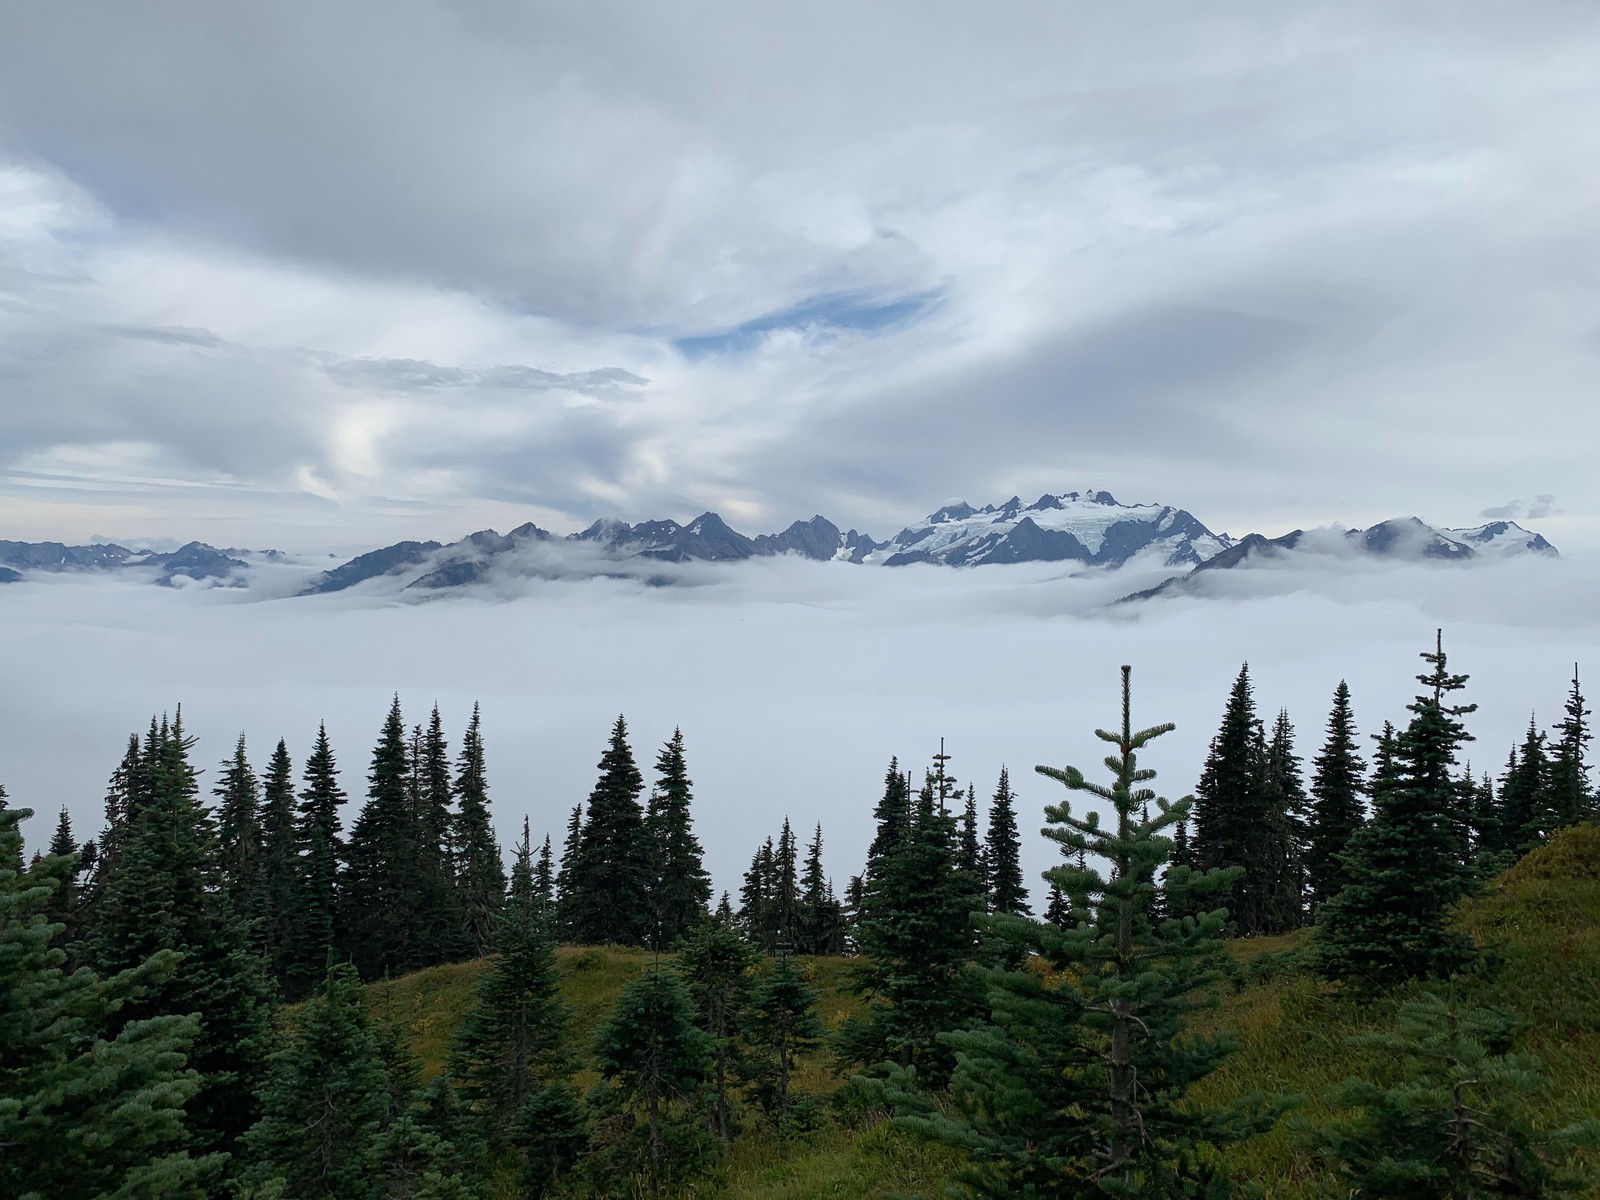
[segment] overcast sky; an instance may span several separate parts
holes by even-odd
[[[709,507],[750,533],[817,512],[883,536],[954,496],[980,503],[1090,486],[1188,508],[1215,530],[1260,531],[1415,514],[1447,526],[1517,515],[1565,548],[1600,546],[1600,233],[1600,18],[1592,0],[1471,3],[828,3],[394,0],[256,3],[0,3],[0,538],[168,537],[339,551],[531,520],[564,533],[603,515],[688,518]]]

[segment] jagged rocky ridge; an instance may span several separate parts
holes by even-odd
[[[1471,528],[1438,530],[1413,517],[1392,519],[1363,530],[1298,529],[1274,539],[1251,533],[1216,555],[1196,565],[1188,572],[1122,598],[1124,603],[1163,596],[1200,594],[1216,572],[1316,555],[1425,562],[1456,562],[1526,556],[1558,557],[1558,551],[1542,536],[1506,520]]]
[[[132,549],[113,543],[96,543],[85,546],[71,546],[56,542],[35,543],[0,540],[0,583],[21,581],[32,571],[119,570],[140,568],[153,572],[154,582],[164,586],[176,586],[178,579],[203,580],[241,586],[249,564],[238,556],[246,551],[221,550],[195,540],[171,552]],[[266,551],[264,555],[273,556],[277,551]]]
[[[690,522],[603,520],[564,538],[527,523],[505,534],[485,529],[453,543],[406,541],[370,551],[316,576],[300,592],[301,596],[339,592],[377,579],[408,590],[435,592],[479,584],[496,575],[559,578],[617,575],[665,584],[683,577],[674,567],[698,562],[727,563],[788,553],[812,560],[888,566],[923,564],[963,567],[1032,562],[1079,564],[1086,568],[1116,569],[1136,560],[1149,569],[1188,568],[1187,572],[1126,598],[1130,600],[1200,590],[1208,572],[1309,553],[1340,553],[1403,561],[1453,561],[1557,553],[1545,539],[1505,520],[1470,529],[1435,529],[1412,517],[1388,521],[1364,530],[1300,530],[1271,540],[1255,533],[1238,540],[1213,532],[1186,510],[1155,504],[1122,504],[1105,491],[1044,495],[1029,505],[1016,496],[1001,505],[948,504],[883,543],[853,529],[845,531],[819,515],[776,533],[750,537],[735,530],[710,511]],[[241,585],[255,555],[194,542],[168,554],[98,543],[90,546],[0,541],[0,582],[15,582],[36,571],[147,569],[158,582],[171,586],[181,578]]]

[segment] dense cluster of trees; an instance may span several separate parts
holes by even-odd
[[[1047,805],[1045,835],[1061,852],[1038,917],[1023,880],[1016,794],[1003,768],[980,821],[977,787],[956,780],[943,745],[917,777],[889,761],[865,864],[840,897],[824,867],[820,824],[803,847],[788,818],[755,852],[738,893],[712,905],[681,731],[659,749],[649,790],[618,717],[587,801],[573,809],[559,855],[525,823],[508,874],[490,820],[486,751],[476,708],[453,757],[438,713],[408,729],[396,697],[378,733],[360,812],[345,830],[346,790],[323,728],[298,778],[282,740],[258,774],[241,736],[205,801],[181,714],[131,739],[107,791],[105,829],[80,846],[64,811],[45,852],[24,860],[19,819],[0,797],[0,1194],[26,1196],[468,1197],[493,1179],[529,1195],[631,1186],[651,1195],[700,1169],[751,1119],[786,1140],[828,1118],[795,1079],[801,1057],[828,1043],[862,1102],[965,1154],[954,1185],[974,1196],[1222,1196],[1227,1185],[1218,1148],[1271,1126],[1286,1104],[1270,1095],[1224,1110],[1198,1104],[1193,1088],[1220,1065],[1229,1044],[1188,1024],[1222,977],[1225,939],[1313,926],[1314,969],[1358,993],[1425,985],[1386,1045],[1396,1061],[1418,1063],[1411,1089],[1350,1086],[1308,1146],[1361,1195],[1421,1195],[1447,1174],[1554,1196],[1583,1185],[1561,1137],[1542,1135],[1481,1081],[1527,1079],[1537,1066],[1472,1040],[1489,1016],[1455,1009],[1424,987],[1472,964],[1477,950],[1447,920],[1455,900],[1562,827],[1597,816],[1588,770],[1589,713],[1575,676],[1561,721],[1548,734],[1532,726],[1498,780],[1477,777],[1460,760],[1472,707],[1437,640],[1403,725],[1385,725],[1364,762],[1349,689],[1340,682],[1307,781],[1288,714],[1262,719],[1247,666],[1237,675],[1193,797],[1161,799],[1139,756],[1171,726],[1136,727],[1127,668],[1103,785],[1071,767],[1037,769],[1087,802]],[[476,1006],[455,1034],[447,1071],[424,1087],[396,1032],[368,1010],[363,981],[486,955]],[[558,984],[557,943],[646,945],[658,954],[588,1041],[577,1039]],[[819,1021],[805,956],[851,953],[860,1010],[830,1037]],[[1427,1114],[1470,1091],[1476,1108],[1449,1164],[1427,1160]]]

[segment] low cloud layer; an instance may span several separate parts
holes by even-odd
[[[0,49],[0,537],[84,537],[90,532],[336,549],[533,520],[564,533],[602,515],[686,518],[710,507],[741,524],[775,529],[814,512],[884,535],[953,493],[981,502],[1088,486],[1189,508],[1215,529],[1266,531],[1411,514],[1450,525],[1506,496],[1563,498],[1513,502],[1559,546],[1600,545],[1593,196],[1600,187],[1600,91],[1592,67],[1600,35],[1587,4],[1431,4],[1009,5],[1002,15],[959,4],[697,5],[687,12],[621,0],[564,9],[480,0],[278,4],[245,12],[169,0],[30,7]]]
[[[1452,667],[1472,674],[1471,760],[1494,772],[1534,711],[1546,725],[1557,717],[1575,659],[1590,673],[1600,653],[1600,561],[1588,557],[1478,565],[1370,569],[1327,555],[1299,563],[1218,573],[1219,597],[1110,607],[1118,576],[1071,577],[1058,567],[875,570],[781,559],[695,569],[695,587],[651,588],[635,582],[522,580],[499,589],[414,603],[371,593],[260,600],[293,592],[317,564],[283,564],[261,593],[193,588],[170,590],[104,576],[55,576],[0,589],[0,652],[16,685],[0,690],[0,776],[16,803],[40,810],[29,837],[44,840],[58,806],[67,804],[81,837],[99,830],[104,786],[129,733],[181,702],[208,783],[242,729],[259,764],[283,735],[299,765],[323,719],[357,800],[389,695],[398,690],[409,721],[423,720],[436,699],[457,738],[474,700],[483,702],[496,821],[508,845],[528,813],[535,831],[559,835],[571,806],[587,796],[612,718],[625,712],[642,762],[681,725],[697,787],[697,822],[718,887],[733,889],[755,846],[788,816],[801,828],[823,822],[829,867],[839,887],[861,866],[883,770],[891,753],[918,770],[945,738],[955,772],[986,797],[1004,764],[1021,791],[1030,879],[1050,861],[1035,831],[1060,789],[1030,772],[1035,762],[1095,767],[1103,753],[1091,732],[1114,719],[1117,666],[1134,664],[1138,721],[1179,723],[1148,756],[1168,797],[1191,790],[1238,664],[1249,660],[1263,713],[1289,708],[1306,758],[1315,752],[1334,685],[1347,678],[1364,732],[1403,718],[1435,626],[1443,625]]]

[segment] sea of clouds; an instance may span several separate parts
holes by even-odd
[[[784,558],[680,569],[671,588],[629,579],[564,580],[503,575],[479,589],[422,596],[380,581],[343,594],[291,598],[326,561],[255,565],[251,588],[155,587],[133,576],[49,575],[0,589],[0,776],[15,803],[36,809],[29,842],[41,845],[64,804],[81,839],[99,831],[104,786],[130,734],[181,703],[207,789],[242,730],[258,767],[282,735],[299,767],[321,721],[326,721],[350,792],[347,828],[362,796],[370,753],[391,696],[398,691],[408,722],[423,721],[436,700],[455,743],[475,701],[482,702],[495,818],[508,851],[528,815],[536,841],[549,831],[558,845],[570,808],[587,796],[613,718],[625,713],[642,767],[681,725],[696,786],[696,823],[718,889],[734,889],[756,846],[789,816],[803,839],[822,821],[828,866],[840,890],[861,865],[889,756],[919,771],[944,740],[956,776],[976,783],[983,808],[1004,763],[1018,792],[1030,878],[1052,862],[1052,848],[1036,835],[1044,805],[1066,794],[1031,767],[1072,763],[1097,773],[1104,749],[1091,732],[1116,721],[1117,666],[1134,664],[1136,723],[1178,723],[1146,756],[1164,796],[1192,790],[1235,672],[1248,659],[1264,717],[1288,708],[1307,760],[1316,752],[1334,685],[1348,679],[1363,732],[1402,720],[1436,627],[1443,626],[1452,668],[1471,673],[1473,766],[1497,772],[1533,712],[1544,725],[1558,718],[1575,660],[1592,671],[1600,657],[1600,558],[1457,566],[1393,566],[1328,554],[1247,569],[1209,572],[1202,595],[1116,605],[1117,597],[1155,581],[1136,572],[1075,573],[1061,565],[883,569]]]

